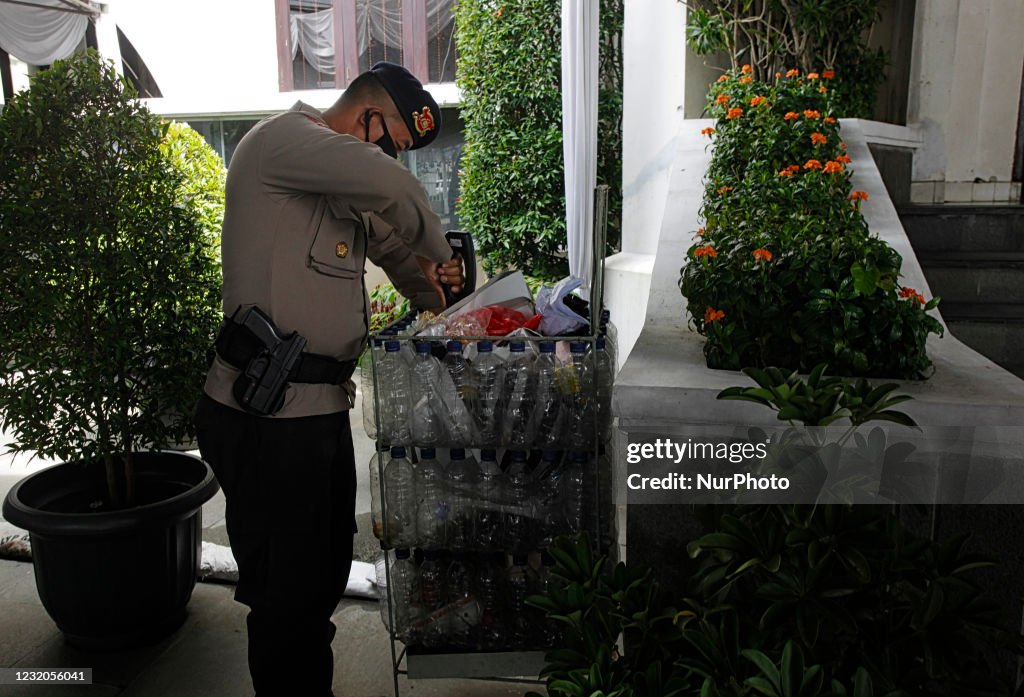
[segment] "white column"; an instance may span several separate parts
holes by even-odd
[[[118,37],[114,8],[117,0],[98,0],[101,11],[95,22],[95,27],[97,39],[98,51],[103,58],[112,61],[118,73],[123,73],[123,66]]]

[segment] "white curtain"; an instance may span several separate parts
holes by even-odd
[[[80,44],[90,19],[85,14],[0,2],[0,48],[29,65],[48,65],[57,60],[69,57]],[[33,0],[34,4],[57,8],[68,8],[59,0]]]
[[[595,0],[562,0],[562,93],[567,239],[570,275],[584,280],[584,287],[589,289],[592,281],[594,211],[594,192],[597,169],[598,40],[599,3]]]
[[[293,60],[300,51],[305,60],[318,71],[327,75],[334,75],[334,45],[333,10],[327,9],[308,13],[291,13],[290,20],[292,54]],[[362,0],[356,3],[356,32],[359,55],[367,51],[370,38],[377,42],[397,47],[403,46],[402,23],[402,0]],[[433,0],[427,4],[427,40],[433,39],[451,20],[456,0]],[[424,0],[405,0],[420,2]]]

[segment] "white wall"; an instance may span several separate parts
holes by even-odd
[[[622,365],[642,329],[668,189],[670,168],[675,155],[677,135],[682,116],[685,74],[684,43],[685,7],[676,0],[626,0],[623,39],[624,76],[622,253],[606,259],[605,301],[618,332],[618,362]]]
[[[932,0],[917,3],[907,124],[921,127],[925,144],[915,155],[911,197],[916,202],[1001,202],[1020,199],[1020,185],[1010,183],[1016,139],[1024,49],[1024,3],[1019,0]]]

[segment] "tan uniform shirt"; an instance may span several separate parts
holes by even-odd
[[[306,351],[344,360],[357,358],[364,347],[368,324],[368,302],[363,282],[364,260],[368,257],[386,271],[398,289],[418,307],[437,307],[438,298],[419,270],[414,254],[442,263],[452,256],[436,215],[431,211],[422,185],[405,167],[373,145],[327,128],[320,112],[300,102],[289,111],[261,121],[241,141],[233,155],[226,186],[226,207],[222,239],[224,312],[229,316],[240,306],[256,305],[269,315],[283,333],[298,332],[307,339]],[[279,419],[348,410],[356,389],[351,380],[347,385],[297,384],[289,385]],[[239,409],[230,390],[239,372],[217,357],[208,373],[204,391],[216,401]]]

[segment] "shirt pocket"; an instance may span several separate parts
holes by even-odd
[[[363,261],[365,257],[365,230],[361,219],[354,217],[335,217],[328,206],[324,206],[317,229],[313,237],[308,256],[308,266],[323,274],[348,279],[359,278],[363,271]]]

